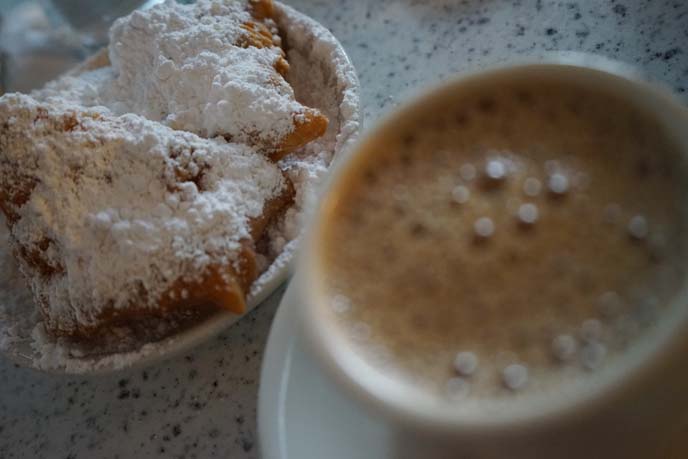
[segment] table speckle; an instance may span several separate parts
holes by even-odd
[[[271,322],[284,289],[280,289],[262,306],[221,335],[191,352],[145,368],[96,377],[68,377],[51,375],[20,368],[0,357],[0,456],[4,458],[42,457],[79,458],[163,458],[173,457],[202,458],[210,457],[257,458],[256,402],[262,354]],[[537,0],[483,2],[478,0],[421,2],[413,0],[355,1],[296,0],[287,2],[324,24],[342,41],[358,71],[362,88],[362,105],[367,125],[419,88],[457,74],[524,57],[538,57],[559,49],[593,52],[638,66],[687,100],[688,76],[688,50],[685,46],[685,25],[688,18],[688,3],[662,0],[599,2],[588,0],[576,2]]]

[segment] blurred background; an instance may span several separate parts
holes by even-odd
[[[73,0],[0,0],[0,94],[7,91],[26,91],[40,86],[71,67],[93,52],[107,43],[107,32],[111,23],[118,17],[122,16],[137,8],[147,8],[163,0],[111,0],[95,1]]]

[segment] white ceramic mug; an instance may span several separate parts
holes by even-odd
[[[305,239],[297,277],[302,298],[299,314],[305,341],[316,359],[337,384],[354,400],[362,403],[375,416],[380,416],[403,431],[398,457],[535,458],[688,458],[688,442],[681,437],[688,436],[688,282],[683,287],[642,346],[637,346],[584,385],[566,384],[554,395],[528,397],[504,407],[482,402],[473,409],[456,410],[452,404],[441,403],[436,396],[412,387],[375,368],[354,351],[350,340],[328,311],[322,295],[322,260],[317,250],[329,208],[338,193],[347,193],[341,178],[352,165],[365,160],[366,145],[409,113],[460,88],[494,78],[539,76],[544,74],[566,81],[574,81],[629,100],[652,116],[674,136],[683,153],[688,159],[688,110],[666,90],[642,80],[635,72],[620,64],[584,55],[569,55],[555,61],[505,66],[454,79],[423,93],[385,117],[337,165]]]

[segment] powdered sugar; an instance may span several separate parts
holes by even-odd
[[[89,106],[102,106],[116,114],[135,113],[178,129],[193,132],[205,137],[221,135],[238,142],[253,144],[274,151],[286,136],[294,130],[294,120],[304,113],[305,107],[294,99],[292,88],[274,68],[283,56],[279,46],[241,47],[249,32],[240,25],[253,21],[243,2],[225,2],[201,0],[192,5],[181,5],[172,0],[145,11],[138,11],[116,21],[110,32],[109,60],[113,67],[83,74],[78,78],[68,76],[35,93],[37,98],[71,97],[73,101]],[[275,34],[272,41],[279,44],[279,37]]]
[[[55,104],[43,108],[28,95],[8,95],[0,99],[0,124],[6,123],[4,160],[19,172],[20,178],[13,184],[13,170],[0,166],[0,176],[17,188],[28,179],[36,184],[12,228],[12,233],[19,246],[29,248],[49,240],[48,248],[42,248],[42,262],[66,275],[36,276],[35,267],[23,265],[35,296],[46,299],[44,310],[48,320],[67,332],[79,327],[96,326],[106,307],[116,309],[131,307],[132,293],[142,289],[147,294],[134,300],[138,307],[156,307],[161,296],[175,281],[189,272],[201,273],[212,264],[225,265],[234,262],[242,240],[250,238],[250,219],[261,216],[265,202],[279,194],[287,184],[277,167],[245,145],[229,144],[222,139],[202,139],[191,133],[176,131],[136,115],[114,117],[84,113]],[[78,125],[64,131],[64,120]]]
[[[293,181],[296,191],[296,202],[270,233],[272,253],[276,258],[253,285],[249,299],[249,308],[254,307],[265,298],[286,278],[302,227],[303,217],[327,169],[334,152],[341,151],[354,139],[359,128],[358,85],[355,73],[344,52],[329,32],[313,21],[287,7],[277,4],[277,20],[285,34],[290,47],[291,69],[288,76],[299,100],[307,105],[316,107],[330,118],[330,127],[326,135],[307,146],[307,150],[291,155],[279,163]],[[136,342],[135,337],[119,336],[117,342],[126,342],[122,349],[135,349],[131,352],[118,351],[117,347],[109,349],[82,349],[69,342],[45,334],[28,292],[22,288],[13,260],[4,241],[5,237],[4,223],[0,222],[0,337],[0,348],[24,364],[39,368],[75,373],[112,370],[147,361],[186,348],[225,328],[237,319],[235,315],[220,313],[198,327],[155,343]],[[84,94],[98,94],[97,81],[102,81],[102,76],[97,78],[78,80],[80,84],[65,84],[69,77],[51,85],[54,89],[61,85],[82,92],[74,98],[85,100]],[[103,61],[102,57],[85,64],[91,70]],[[106,73],[112,70],[105,68],[96,71]],[[51,97],[44,92],[42,99]],[[104,107],[93,111],[110,109]]]

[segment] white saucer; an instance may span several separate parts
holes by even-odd
[[[269,337],[263,361],[258,401],[258,429],[261,453],[264,459],[380,459],[398,457],[395,453],[394,430],[384,423],[371,417],[358,406],[346,398],[321,371],[301,343],[295,316],[297,282],[291,282],[275,317]]]

